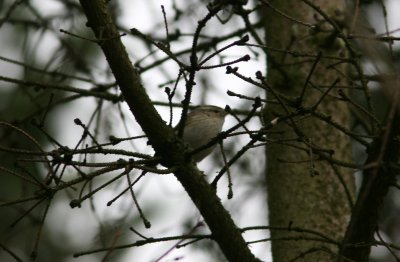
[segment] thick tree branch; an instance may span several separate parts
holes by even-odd
[[[229,214],[223,207],[215,192],[205,180],[199,171],[193,163],[186,163],[184,155],[184,146],[181,140],[177,138],[172,129],[165,124],[153,106],[141,83],[138,72],[134,69],[125,49],[120,39],[120,36],[108,12],[105,1],[99,0],[79,0],[88,19],[88,26],[91,27],[105,55],[107,60],[125,99],[137,121],[147,135],[156,152],[163,158],[163,164],[169,167],[173,166],[177,167],[175,175],[181,183],[201,213],[209,227],[212,233],[212,237],[219,245],[226,257],[230,261],[258,261],[248,248],[240,232],[232,220]]]
[[[363,182],[353,211],[351,220],[347,229],[342,245],[340,257],[341,261],[346,261],[350,258],[350,261],[369,261],[369,256],[371,248],[374,242],[374,234],[378,229],[379,215],[384,199],[388,192],[390,186],[394,184],[398,170],[397,164],[400,153],[400,147],[398,139],[400,132],[399,126],[400,122],[400,116],[397,103],[392,106],[392,117],[389,116],[386,127],[386,132],[382,132],[382,135],[372,143],[368,151],[369,156],[364,165],[369,168],[364,171]],[[397,96],[399,92],[395,92]]]

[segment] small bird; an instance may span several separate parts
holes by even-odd
[[[207,105],[199,106],[195,108],[188,114],[186,119],[182,138],[184,142],[188,144],[191,149],[194,150],[198,148],[207,144],[221,132],[227,112],[223,109],[219,107],[215,106]],[[195,153],[192,158],[196,163],[201,161],[213,151],[216,146],[217,145],[213,145]],[[155,167],[159,162],[152,162],[144,166],[148,167]],[[174,128],[177,133],[180,127],[181,122]],[[141,175],[142,176],[148,172],[144,169]],[[156,158],[159,157],[157,153],[153,156]]]
[[[222,129],[227,112],[223,109],[219,107],[210,105],[203,105],[195,108],[188,114],[183,131],[182,139],[189,145],[191,149],[196,149],[209,143],[211,139],[215,138]],[[194,154],[192,158],[195,162],[199,162],[202,160],[212,152],[217,145],[212,146],[204,149]]]

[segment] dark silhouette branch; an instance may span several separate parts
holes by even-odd
[[[124,97],[129,107],[137,121],[147,135],[151,144],[155,150],[162,158],[162,163],[168,167],[176,166],[177,168],[175,175],[181,183],[203,216],[212,233],[212,237],[219,245],[226,257],[230,261],[255,261],[257,260],[248,248],[241,234],[229,214],[223,207],[215,192],[202,176],[200,172],[192,162],[186,161],[184,154],[184,146],[181,140],[177,138],[172,128],[167,126],[156,111],[140,81],[139,73],[134,69],[125,49],[120,39],[120,36],[108,12],[105,1],[97,0],[81,0],[80,2],[88,19],[88,26],[91,27],[104,53]]]
[[[400,155],[400,147],[398,137],[400,134],[399,126],[400,122],[400,116],[398,108],[398,98],[399,92],[395,90],[392,108],[390,113],[384,130],[380,136],[372,142],[368,150],[369,155],[366,161],[362,185],[352,215],[351,219],[344,238],[340,254],[340,261],[347,259],[360,262],[369,261],[369,256],[371,247],[375,241],[374,234],[378,230],[379,214],[383,204],[384,199],[389,191],[389,187],[395,183],[396,175],[398,171],[397,163]]]

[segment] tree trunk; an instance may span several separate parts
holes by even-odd
[[[268,100],[273,100],[277,103],[270,103],[265,109],[265,118],[267,122],[277,117],[281,119],[268,136],[267,154],[268,164],[266,177],[268,188],[269,222],[271,227],[272,249],[274,261],[286,261],[303,256],[305,261],[332,261],[337,259],[338,245],[342,239],[351,214],[351,208],[355,193],[353,170],[341,167],[336,160],[350,162],[351,156],[350,137],[345,134],[346,130],[339,130],[336,124],[346,128],[349,123],[349,113],[345,102],[339,100],[339,89],[345,91],[348,84],[345,79],[346,63],[338,63],[347,55],[344,46],[337,37],[338,33],[334,29],[337,23],[326,21],[325,14],[335,21],[343,17],[342,13],[345,7],[345,1],[312,1],[279,1],[268,1],[271,5],[262,12],[265,23],[268,62],[267,81],[271,87],[268,91]],[[306,232],[312,230],[322,235]]]

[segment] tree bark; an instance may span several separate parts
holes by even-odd
[[[270,122],[273,118],[292,114],[296,116],[278,123],[272,131],[280,131],[268,134],[267,157],[268,161],[266,173],[269,211],[269,224],[275,229],[271,230],[273,258],[275,262],[290,261],[295,258],[304,257],[305,261],[333,261],[337,259],[338,246],[344,235],[351,213],[351,208],[355,192],[353,170],[340,167],[333,159],[350,162],[351,158],[351,149],[350,138],[336,124],[345,127],[349,125],[349,113],[345,102],[339,100],[338,89],[333,85],[347,86],[346,79],[342,76],[347,72],[345,63],[337,64],[339,60],[345,58],[346,52],[337,36],[336,25],[333,21],[328,21],[324,15],[340,19],[345,7],[345,1],[340,0],[334,1],[317,0],[312,2],[304,1],[268,1],[262,16],[265,23],[268,65],[267,72],[267,80],[271,87],[267,94],[269,100],[276,100],[265,108],[265,120]],[[292,228],[317,231],[323,236],[296,230]],[[339,58],[332,59],[326,56]]]

